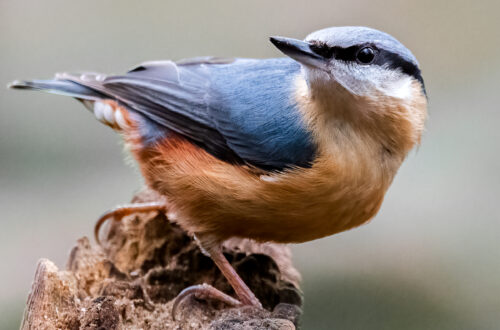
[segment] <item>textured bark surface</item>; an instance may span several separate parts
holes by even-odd
[[[79,239],[71,253],[65,270],[60,270],[49,260],[43,259],[39,261],[32,289],[27,302],[22,329],[295,329],[301,314],[302,297],[298,285],[300,276],[291,263],[291,253],[286,246],[274,244],[259,244],[246,240],[231,240],[225,245],[224,254],[263,304],[264,309],[250,307],[230,308],[218,302],[189,299],[182,304],[174,320],[171,314],[173,300],[183,288],[194,284],[207,283],[234,296],[234,292],[210,259],[202,253],[194,241],[177,226],[169,222],[165,215],[154,212],[129,215],[120,222],[111,221],[102,241],[102,246],[92,245],[86,237]],[[152,192],[144,191],[136,196],[133,201],[137,202],[154,201],[156,196]]]

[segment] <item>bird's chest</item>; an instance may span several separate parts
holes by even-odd
[[[373,170],[366,170],[354,163],[350,168],[340,168],[332,165],[319,164],[311,169],[309,173],[303,173],[304,177],[285,183],[281,189],[292,193],[281,195],[282,203],[279,208],[282,216],[280,220],[283,225],[283,236],[288,235],[294,239],[285,239],[291,241],[300,242],[331,235],[361,225],[373,217],[379,209],[388,185],[381,175],[375,174]]]
[[[375,214],[381,203],[386,187],[380,180],[381,176],[354,161],[342,164],[327,157],[318,157],[312,167],[262,175],[241,166],[237,166],[218,160],[202,150],[183,140],[170,140],[147,152],[142,151],[136,155],[140,160],[141,168],[149,186],[168,198],[173,213],[177,214],[177,222],[187,230],[196,233],[209,233],[221,240],[235,236],[251,238],[261,241],[294,242],[302,242],[326,236],[352,228],[365,222]]]

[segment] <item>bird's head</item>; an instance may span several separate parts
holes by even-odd
[[[398,140],[397,133],[402,133],[407,140],[405,150],[419,141],[426,115],[426,95],[423,78],[416,58],[406,47],[393,37],[386,33],[366,27],[332,27],[313,32],[303,40],[279,37],[271,37],[271,42],[282,52],[301,64],[303,77],[312,99],[329,105],[331,111],[348,117],[350,121],[361,122],[364,117],[376,121],[375,125],[378,129],[387,130],[385,138]],[[404,132],[395,132],[403,127],[410,125]],[[399,123],[395,118],[402,119]]]

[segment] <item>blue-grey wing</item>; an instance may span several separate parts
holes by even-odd
[[[170,61],[148,62],[141,65],[122,76],[111,76],[102,81],[100,88],[105,94],[112,95],[148,119],[153,124],[152,129],[167,129],[178,133],[222,160],[238,163],[245,163],[268,170],[281,170],[288,167],[298,166],[303,167],[310,165],[314,157],[315,149],[293,98],[293,80],[300,71],[300,66],[288,58],[267,60],[198,58],[175,63]]]
[[[219,66],[213,70],[212,79],[213,88],[216,92],[217,97],[211,100],[211,109],[217,112],[217,128],[226,139],[230,148],[236,151],[240,157],[260,167],[274,169],[281,169],[294,166],[305,167],[309,166],[315,157],[315,147],[312,142],[311,134],[306,128],[295,99],[295,80],[301,69],[298,63],[288,58],[262,60],[244,59],[239,60],[231,65]]]

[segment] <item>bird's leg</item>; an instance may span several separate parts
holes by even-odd
[[[249,288],[240,277],[222,253],[222,249],[220,245],[219,246],[210,248],[204,248],[234,290],[239,300],[237,300],[215,288],[207,284],[204,284],[191,286],[183,290],[176,298],[173,305],[172,312],[173,318],[175,319],[176,310],[179,304],[186,298],[193,295],[198,298],[204,299],[209,298],[221,301],[231,306],[250,305],[261,308],[262,306],[260,302]]]
[[[124,217],[133,213],[144,212],[157,211],[166,212],[166,207],[165,203],[161,202],[147,202],[145,203],[135,203],[117,207],[104,213],[96,222],[94,229],[94,233],[96,242],[100,245],[99,232],[102,226],[108,219],[112,218],[116,221],[120,221]]]
[[[207,250],[207,251],[212,259],[234,290],[240,301],[244,305],[252,305],[258,307],[262,307],[260,301],[258,300],[250,289],[240,277],[235,270],[228,261],[222,252],[221,246]]]

